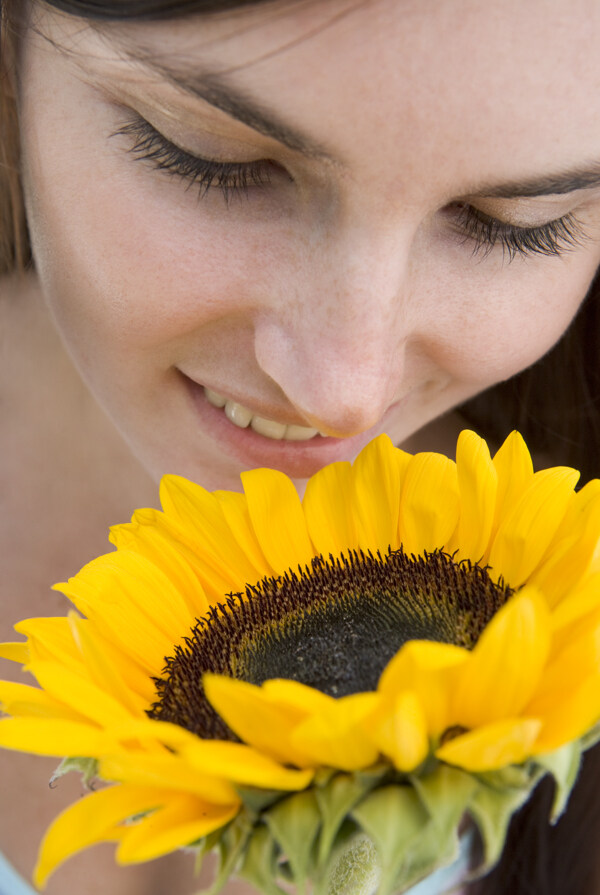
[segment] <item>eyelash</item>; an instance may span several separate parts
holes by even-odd
[[[511,262],[516,256],[543,255],[559,256],[570,249],[580,247],[586,239],[575,216],[570,213],[560,218],[537,227],[518,227],[489,216],[479,211],[470,205],[462,203],[453,207],[459,209],[456,217],[458,225],[465,235],[465,241],[470,240],[474,242],[473,255],[482,254],[484,259],[497,246],[501,247],[504,255]]]
[[[222,193],[227,204],[233,195],[246,195],[251,187],[265,187],[271,183],[271,172],[274,164],[267,161],[239,163],[235,162],[220,162],[195,156],[181,149],[162,136],[150,123],[139,117],[129,121],[117,129],[111,136],[123,135],[133,139],[133,144],[129,150],[138,160],[151,162],[156,169],[181,178],[188,182],[188,188],[196,186],[202,199],[211,188],[218,188]]]
[[[265,187],[271,183],[271,174],[276,164],[266,161],[240,163],[234,162],[220,162],[195,156],[182,150],[164,137],[148,122],[140,116],[136,116],[117,129],[111,136],[123,135],[134,139],[129,151],[139,160],[151,162],[155,168],[188,181],[188,188],[196,186],[202,199],[212,187],[220,190],[227,204],[233,195],[247,195],[250,187]],[[585,239],[575,215],[569,214],[537,227],[518,227],[486,215],[467,203],[455,203],[447,208],[455,213],[455,222],[464,235],[464,242],[473,242],[473,255],[482,255],[484,260],[498,245],[509,262],[518,256],[543,255],[558,256],[570,249],[580,247]]]

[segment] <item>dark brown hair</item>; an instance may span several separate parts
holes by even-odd
[[[597,358],[600,344],[600,277],[597,276],[577,317],[556,347],[529,369],[465,404],[461,411],[468,420],[489,438],[499,442],[514,428],[519,429],[536,452],[546,453],[554,462],[569,463],[582,471],[582,481],[600,475],[600,365]],[[595,895],[600,887],[600,746],[588,753],[565,815],[554,828],[548,822],[553,785],[545,779],[524,809],[513,819],[503,857],[494,872],[470,888],[472,895],[575,895]],[[0,177],[0,274],[27,265],[29,251],[19,177],[17,115],[8,73],[12,62],[12,35],[9,25],[22,0],[0,0],[0,61],[3,79],[0,83]],[[211,14],[270,2],[274,0],[46,0],[47,4],[66,13],[97,20],[158,20],[193,14]]]

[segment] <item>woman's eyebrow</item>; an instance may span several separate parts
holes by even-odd
[[[276,140],[295,152],[314,158],[331,162],[336,161],[323,147],[291,126],[281,121],[277,114],[267,109],[240,88],[231,84],[223,74],[209,71],[202,71],[192,74],[154,58],[147,52],[142,53],[128,45],[124,50],[130,60],[141,65],[153,74],[158,75],[180,91],[193,98],[202,100],[263,135]]]
[[[501,184],[479,186],[473,193],[481,196],[508,199],[530,198],[572,193],[579,190],[596,188],[600,187],[600,163],[596,162],[587,168],[579,168],[569,172],[560,173],[555,175],[545,175],[538,178]]]

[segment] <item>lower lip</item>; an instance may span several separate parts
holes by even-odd
[[[229,421],[223,410],[210,404],[206,398],[203,387],[181,374],[192,400],[195,411],[204,430],[210,432],[211,437],[218,441],[226,453],[242,463],[244,468],[269,467],[278,469],[293,478],[308,478],[324,466],[335,461],[352,459],[384,426],[382,420],[377,427],[349,438],[336,438],[317,435],[308,441],[273,440],[260,435],[250,428],[240,428]]]

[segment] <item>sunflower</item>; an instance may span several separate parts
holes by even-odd
[[[105,783],[61,814],[44,837],[34,878],[39,887],[64,858],[96,842],[115,841],[119,863],[144,861],[190,845],[201,855],[217,846],[221,862],[215,890],[235,871],[266,893],[281,892],[274,879],[292,879],[300,891],[309,879],[317,893],[402,891],[457,856],[459,827],[467,816],[484,841],[483,871],[498,858],[509,818],[544,773],[558,782],[553,817],[560,815],[577,773],[581,751],[593,742],[600,713],[600,482],[595,480],[576,492],[578,472],[561,466],[534,473],[529,451],[519,434],[513,432],[492,459],[485,441],[467,430],[459,437],[455,462],[437,453],[407,454],[380,435],[351,463],[332,463],[309,480],[303,500],[283,473],[262,468],[242,474],[244,493],[210,492],[178,476],[166,476],[161,483],[162,512],[145,508],[110,532],[115,551],[95,559],[59,588],[76,607],[66,618],[34,618],[15,625],[27,641],[0,645],[0,655],[21,663],[40,686],[0,682],[0,746],[66,758],[56,775],[74,769]]]

